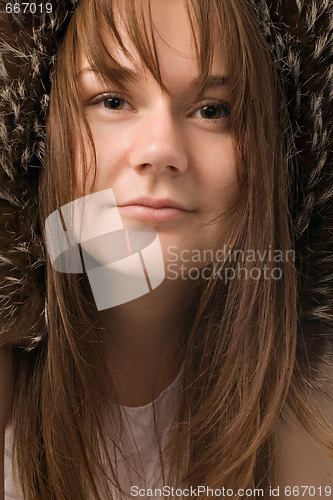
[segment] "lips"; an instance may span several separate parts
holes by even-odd
[[[145,198],[136,199],[117,205],[123,215],[126,215],[140,220],[165,222],[191,215],[193,211],[186,208],[182,205],[170,199],[154,199],[145,197]]]
[[[143,206],[156,209],[169,208],[174,208],[179,210],[188,211],[188,212],[193,211],[186,208],[182,205],[172,200],[168,199],[153,199],[146,197],[142,198],[138,198],[118,205],[119,207],[134,206]]]

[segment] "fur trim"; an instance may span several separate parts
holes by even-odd
[[[77,0],[52,1],[53,9],[51,14],[43,13],[38,15],[16,14],[6,14],[5,0],[0,0],[0,7],[0,162],[0,225],[1,229],[0,244],[0,343],[22,343],[31,347],[42,338],[45,331],[45,261],[39,235],[37,216],[38,211],[36,196],[39,169],[43,164],[45,133],[45,119],[48,105],[51,79],[50,78],[57,45],[65,29]]]
[[[290,121],[295,147],[294,153],[295,176],[290,196],[290,207],[295,238],[296,263],[299,279],[299,347],[303,344],[303,338],[307,339],[308,348],[305,356],[313,353],[321,363],[314,360],[316,379],[320,380],[320,364],[333,365],[333,165],[332,138],[333,60],[333,3],[329,0],[275,0],[271,2],[257,0],[257,10],[263,31],[268,42],[279,70],[287,98]],[[312,385],[319,385],[314,380]]]

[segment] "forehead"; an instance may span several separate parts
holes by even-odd
[[[157,61],[158,70],[165,87],[172,87],[173,83],[182,80],[194,80],[200,72],[200,66],[198,58],[199,38],[199,31],[205,29],[215,32],[215,40],[221,38],[221,34],[217,33],[217,26],[205,26],[197,27],[189,18],[189,13],[183,0],[150,0],[149,9],[143,10],[143,16],[139,21],[135,31],[129,26],[128,19],[124,14],[120,3],[119,9],[114,11],[114,24],[121,41],[121,45],[114,31],[104,21],[101,25],[100,34],[111,57],[110,62],[116,66],[130,70],[129,73],[136,74],[141,77],[147,74],[147,58]],[[210,46],[211,56],[206,55],[210,61],[210,74],[226,74],[225,67],[221,50],[215,50]],[[80,50],[78,56],[78,72],[90,67],[88,57]],[[142,40],[146,50],[142,51]]]

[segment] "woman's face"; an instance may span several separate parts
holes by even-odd
[[[127,91],[121,91],[117,86],[102,84],[90,69],[87,59],[81,55],[78,76],[81,94],[88,116],[97,155],[97,173],[93,192],[112,188],[123,224],[127,226],[148,226],[157,230],[166,262],[171,248],[179,255],[182,250],[191,251],[212,249],[216,238],[225,222],[208,223],[231,206],[238,193],[238,185],[235,155],[228,120],[229,109],[232,105],[222,54],[216,54],[203,96],[199,96],[196,83],[199,73],[191,28],[182,0],[152,0],[152,17],[156,32],[156,46],[163,81],[168,92],[164,92],[142,64],[138,55],[125,33],[121,32],[127,48],[134,58],[135,64],[114,46],[110,38],[106,37],[109,51],[119,64],[131,72],[131,79],[125,82]],[[77,178],[79,179],[81,167],[77,161]]]

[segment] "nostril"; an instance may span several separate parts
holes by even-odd
[[[169,138],[169,141],[164,138],[164,142],[150,139],[151,140],[146,140],[134,141],[130,148],[128,158],[129,166],[136,169],[140,172],[147,171],[147,173],[162,173],[163,171],[168,172],[173,175],[177,173],[182,173],[187,167],[187,158],[184,150],[184,146],[183,142],[177,143],[176,139]]]

